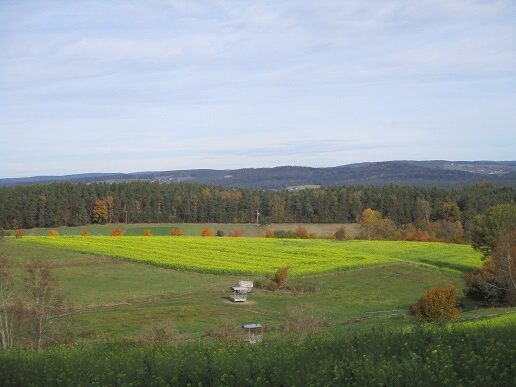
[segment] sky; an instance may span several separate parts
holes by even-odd
[[[516,1],[422,0],[273,1],[99,0],[0,0],[0,178],[92,172],[126,172],[205,168],[224,169],[294,165],[318,167],[343,165],[356,162],[395,160],[516,160]]]

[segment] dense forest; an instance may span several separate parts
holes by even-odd
[[[78,226],[91,223],[119,223],[200,222],[247,223],[256,221],[256,210],[260,213],[260,222],[345,223],[356,222],[364,209],[371,208],[380,212],[383,217],[390,218],[398,225],[443,220],[462,223],[466,232],[470,229],[476,215],[483,213],[492,205],[503,203],[516,203],[516,189],[485,184],[455,189],[426,188],[388,185],[381,187],[332,187],[302,190],[297,192],[283,191],[276,192],[182,183],[174,184],[163,184],[143,182],[129,183],[103,183],[85,184],[63,183],[9,187],[0,187],[0,228],[8,229],[67,226]]]

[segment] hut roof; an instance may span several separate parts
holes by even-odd
[[[241,326],[246,329],[251,329],[262,328],[262,325],[258,323],[253,323],[251,324],[245,324]]]

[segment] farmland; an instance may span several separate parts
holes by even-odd
[[[15,242],[22,244],[34,244],[54,247],[82,253],[120,258],[136,262],[181,270],[220,274],[268,275],[275,271],[280,267],[289,267],[293,276],[300,276],[360,268],[377,265],[404,262],[459,274],[465,271],[471,271],[479,266],[481,254],[472,250],[468,245],[395,241],[357,241],[303,240],[260,238],[140,237],[71,237],[27,237]]]
[[[429,287],[452,283],[460,289],[463,285],[461,274],[481,265],[481,259],[468,245],[397,242],[359,241],[291,240],[258,238],[144,237],[54,237],[28,237],[0,241],[0,252],[14,263],[15,275],[21,286],[24,264],[34,258],[51,264],[64,295],[76,308],[74,329],[79,338],[89,340],[100,337],[111,340],[137,336],[141,331],[155,323],[165,323],[190,337],[201,337],[223,321],[231,321],[235,324],[258,320],[274,331],[288,319],[291,309],[303,309],[330,323],[326,330],[335,331],[353,331],[382,326],[404,326],[414,323],[411,317],[394,320],[387,318],[348,325],[347,321],[376,311],[389,310],[407,310]],[[142,264],[130,259],[119,259],[94,250],[89,244],[90,252],[79,252],[77,243],[99,241],[107,249],[111,243],[129,243],[119,250],[127,253],[131,244],[142,243],[146,246],[165,244],[169,253],[184,249],[191,248],[189,264],[203,257],[208,249],[225,247],[224,255],[233,248],[234,254],[228,264],[242,256],[251,257],[265,249],[276,249],[258,269],[265,274],[271,274],[279,263],[274,261],[274,255],[286,250],[305,254],[315,249],[326,252],[326,262],[331,265],[331,258],[341,255],[342,259],[352,250],[354,255],[377,255],[359,270],[346,270],[345,266],[329,266],[325,268],[332,271],[313,275],[293,275],[290,282],[292,286],[307,286],[319,289],[318,293],[293,294],[256,291],[250,298],[251,302],[245,305],[234,305],[227,302],[230,286],[243,277],[235,274],[213,274],[207,270],[201,272],[171,269],[166,265]],[[479,315],[472,304],[463,315]],[[433,261],[433,266],[416,260]],[[296,268],[291,260],[292,272],[296,274]],[[249,275],[258,280],[264,275]],[[67,245],[59,247],[59,242]]]
[[[6,383],[21,384],[26,380],[41,384],[57,381],[63,385],[96,384],[115,385],[137,380],[140,385],[165,383],[240,384],[272,385],[282,382],[288,385],[313,380],[313,384],[365,384],[372,379],[387,383],[414,380],[415,375],[426,375],[419,384],[477,385],[510,382],[513,353],[511,342],[514,338],[514,308],[477,309],[477,304],[466,302],[462,318],[467,321],[454,328],[414,328],[415,319],[406,310],[430,287],[451,284],[463,288],[462,274],[481,266],[480,256],[467,245],[415,242],[349,241],[249,238],[60,236],[56,237],[27,236],[20,239],[7,238],[0,243],[0,252],[14,262],[14,274],[20,287],[24,277],[22,265],[34,258],[50,263],[64,295],[75,307],[73,331],[77,345],[58,347],[40,353],[23,351],[0,354],[0,373]],[[249,273],[246,278],[259,279],[281,265],[292,267],[291,285],[318,288],[314,293],[271,292],[258,289],[249,296],[250,302],[239,306],[228,302],[229,287],[243,277],[237,273]],[[213,339],[210,332],[225,324],[236,327],[248,322],[260,322],[266,327],[265,344],[253,348],[241,344],[228,346]],[[324,322],[324,328],[306,342],[288,339],[281,327],[295,312]],[[149,347],[133,344],[155,327],[164,327],[173,333],[174,346]],[[274,372],[279,367],[289,369],[288,364],[298,364],[304,372]],[[502,316],[489,320],[477,320],[494,314]],[[243,268],[250,260],[257,263]],[[437,376],[433,369],[444,369]]]

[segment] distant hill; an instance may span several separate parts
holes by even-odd
[[[294,190],[333,185],[372,185],[376,186],[389,184],[446,187],[457,187],[484,182],[504,186],[516,187],[516,161],[457,161],[436,160],[432,161],[394,161],[361,163],[322,168],[316,168],[293,166],[283,166],[272,168],[249,168],[230,170],[199,169],[151,172],[119,173],[94,173],[59,176],[41,176],[21,178],[8,178],[0,179],[0,186],[32,184],[38,183],[42,184],[65,181],[86,183],[97,182],[113,182],[146,181],[165,183],[187,182],[205,184],[214,184],[229,187],[257,188],[270,190],[289,189]]]

